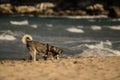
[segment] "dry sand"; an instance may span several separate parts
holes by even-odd
[[[41,60],[34,62],[27,60],[0,60],[0,80],[120,80],[120,57],[81,57],[77,58],[61,58],[60,60],[56,60],[53,62],[50,60],[45,61]]]

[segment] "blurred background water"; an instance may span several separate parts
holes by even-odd
[[[120,18],[114,19],[115,18],[110,18],[98,16],[94,17],[95,16],[89,16],[83,17],[77,16],[73,17],[69,16],[63,17],[52,17],[38,16],[26,15],[28,16],[22,15],[24,16],[18,15],[1,15],[0,18],[0,59],[17,59],[26,58],[29,56],[25,45],[22,44],[21,39],[24,34],[28,34],[32,35],[34,40],[38,41],[56,46],[60,48],[64,51],[62,56],[119,56],[120,54]]]

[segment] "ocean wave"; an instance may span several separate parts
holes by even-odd
[[[87,21],[92,22],[96,22],[96,20],[94,19],[90,19]]]
[[[37,24],[29,24],[29,21],[28,20],[25,20],[21,21],[10,21],[10,24],[18,26],[22,26],[25,25],[35,29],[38,28]]]
[[[0,31],[0,40],[7,40],[11,41],[16,40],[15,36],[15,32],[14,34],[11,30],[4,30]]]
[[[0,34],[0,40],[7,40],[12,41],[17,39],[13,36],[11,35],[6,35],[2,34],[1,36]]]
[[[39,27],[35,24],[31,24],[33,25],[30,25],[30,27],[35,28],[35,29]]]
[[[80,54],[79,56],[120,56],[120,51],[109,49],[87,49],[81,53]]]
[[[112,21],[120,21],[120,19],[112,19]]]
[[[84,26],[77,26],[77,28],[84,28]]]
[[[6,34],[14,35],[14,33],[10,30],[1,30],[0,33],[5,35]]]
[[[103,15],[99,15],[101,16],[67,16],[67,18],[74,19],[87,19],[100,18],[107,18],[107,16]]]
[[[52,26],[53,28],[53,24],[46,24],[46,26],[51,28]]]
[[[85,33],[84,30],[83,30],[79,28],[72,27],[70,28],[65,29],[69,32],[76,33]]]
[[[85,44],[80,45],[79,48],[81,48],[82,52],[81,54],[80,52],[80,56],[120,56],[120,51],[116,50],[113,50],[112,47],[112,43],[111,42],[107,40],[106,42],[101,42],[97,44],[93,45]]]
[[[62,18],[75,19],[90,19],[97,18],[95,19],[100,18],[108,18],[108,17],[104,15],[94,16],[44,16],[40,15],[37,17],[46,18]]]
[[[110,26],[109,28],[113,30],[120,30],[120,26]]]
[[[10,24],[15,25],[28,25],[29,24],[28,20],[24,20],[22,21],[10,21]]]
[[[108,39],[106,42],[102,42],[102,41],[99,43],[94,45],[90,45],[86,44],[84,45],[90,49],[96,49],[94,48],[98,49],[96,48],[101,49],[107,48],[113,45],[112,44]]]
[[[90,27],[92,28],[91,29],[95,31],[103,29],[101,27],[101,26],[94,25]]]

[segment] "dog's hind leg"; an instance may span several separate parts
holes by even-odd
[[[35,50],[29,51],[30,55],[30,58],[34,61],[36,61],[36,52],[38,52],[34,49]]]
[[[29,60],[32,60],[32,56],[30,54]],[[30,52],[29,51],[29,53],[30,53]]]

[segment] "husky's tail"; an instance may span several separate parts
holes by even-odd
[[[22,38],[22,43],[24,44],[28,43],[26,42],[29,41],[33,40],[31,35],[27,34],[25,34]]]

